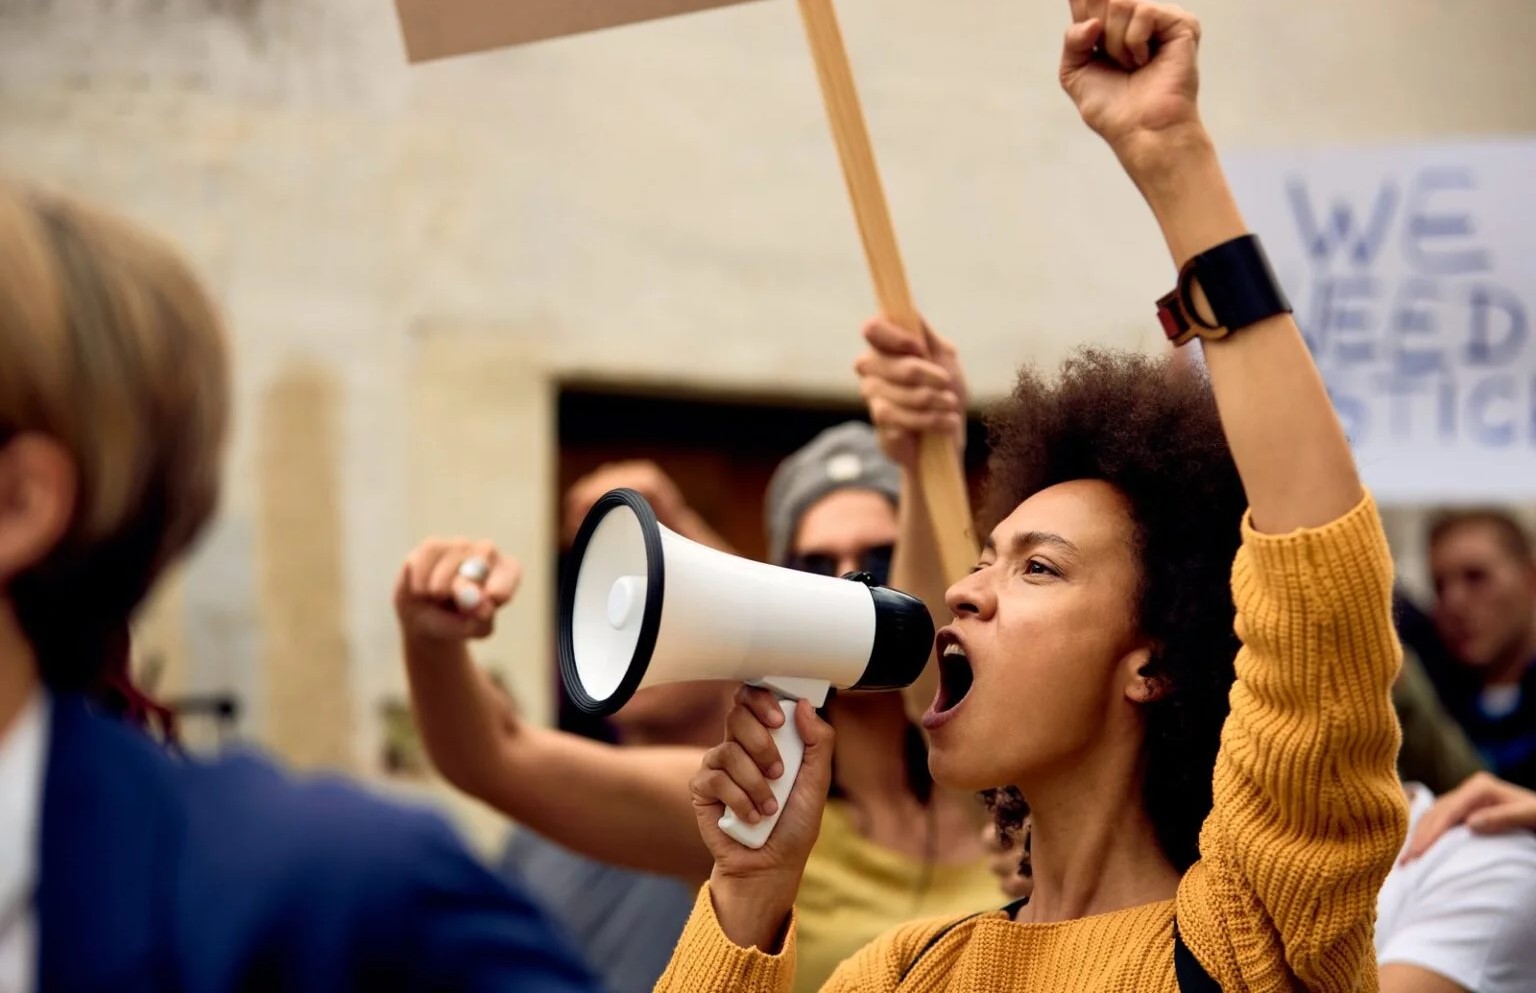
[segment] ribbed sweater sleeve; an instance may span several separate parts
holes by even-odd
[[[1349,513],[1328,525],[1281,536],[1258,534],[1247,517],[1232,579],[1241,647],[1214,776],[1214,807],[1200,834],[1201,861],[1185,877],[1177,900],[1179,927],[1191,949],[1228,992],[1305,988],[1316,993],[1377,988],[1372,938],[1376,899],[1406,831],[1406,801],[1394,768],[1401,735],[1389,695],[1402,657],[1391,618],[1392,563],[1376,508],[1369,495]]]

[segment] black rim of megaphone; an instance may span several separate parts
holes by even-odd
[[[615,489],[599,499],[585,518],[572,547],[571,567],[564,576],[560,593],[558,655],[564,690],[573,704],[584,713],[606,716],[616,712],[632,697],[643,681],[658,637],[664,596],[664,574],[660,526],[654,512],[642,495],[632,489]],[[627,506],[640,522],[647,560],[646,595],[639,636],[626,672],[615,692],[605,700],[596,700],[586,692],[577,667],[573,639],[575,595],[587,547],[598,527],[611,511]]]

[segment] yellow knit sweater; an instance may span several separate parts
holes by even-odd
[[[816,993],[842,961],[901,922],[916,919],[967,915],[997,907],[1001,901],[998,883],[985,858],[966,863],[926,866],[923,861],[885,849],[860,835],[844,801],[828,801],[818,838],[806,866],[796,899],[796,965],[793,993]]]
[[[1214,775],[1215,804],[1199,838],[1202,858],[1183,878],[1176,899],[1079,920],[1021,925],[997,912],[956,925],[901,979],[929,939],[954,919],[917,922],[898,928],[843,963],[822,989],[828,993],[1175,993],[1173,919],[1194,955],[1227,993],[1369,991],[1378,988],[1372,943],[1376,897],[1406,834],[1406,807],[1394,766],[1400,736],[1389,695],[1401,658],[1390,615],[1391,561],[1375,506],[1369,498],[1332,524],[1283,536],[1259,535],[1247,520],[1232,576],[1242,648]],[[788,993],[796,964],[796,930],[793,918],[780,955],[737,947],[722,934],[706,886],[657,990],[661,993]]]

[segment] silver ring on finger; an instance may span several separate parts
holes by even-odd
[[[462,578],[477,584],[483,583],[488,577],[491,570],[488,563],[483,557],[473,556],[464,560],[458,570],[458,575]]]

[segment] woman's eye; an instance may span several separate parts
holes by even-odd
[[[1025,575],[1040,575],[1053,576],[1058,575],[1058,572],[1045,563],[1037,559],[1031,559],[1026,562],[1025,571]]]
[[[991,560],[983,559],[979,561],[971,568],[970,573],[973,575],[987,570],[997,566],[1001,563],[995,558]]]

